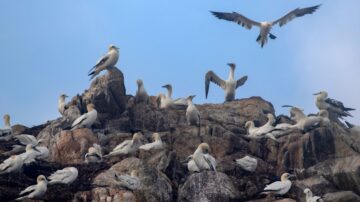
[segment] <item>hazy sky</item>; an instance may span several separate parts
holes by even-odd
[[[9,113],[12,117],[12,124],[20,123],[30,126],[58,117],[57,104],[58,96],[63,93],[73,96],[84,91],[90,84],[87,72],[107,50],[109,44],[115,44],[120,47],[120,58],[117,66],[125,73],[126,94],[134,94],[136,90],[136,80],[141,77],[149,93],[155,95],[166,90],[160,87],[168,82],[173,85],[175,98],[196,94],[195,103],[219,103],[224,101],[223,91],[215,85],[211,85],[208,100],[205,99],[204,84],[204,75],[208,70],[212,70],[222,77],[227,78],[229,70],[225,63],[232,62],[237,63],[236,78],[247,74],[249,78],[245,85],[237,90],[237,98],[260,96],[274,104],[277,114],[288,113],[281,105],[290,104],[304,108],[306,113],[316,112],[313,93],[322,90],[328,91],[330,97],[343,101],[347,106],[360,109],[360,78],[360,21],[360,0],[305,1],[285,0],[226,0],[220,1],[198,0],[167,1],[163,0],[111,1],[72,1],[68,0],[58,1],[39,0],[35,1],[1,1],[0,6],[0,67],[1,71],[0,88],[0,114]],[[233,23],[217,19],[208,11],[235,11],[255,20],[275,20],[295,8],[311,6],[323,3],[318,12],[294,20],[282,28],[276,26],[272,31],[278,38],[269,42],[263,49],[254,41],[259,33],[256,27],[249,31]],[[360,111],[355,111],[352,122],[360,125]]]

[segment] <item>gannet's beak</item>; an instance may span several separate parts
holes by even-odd
[[[290,105],[284,105],[281,107],[285,108],[290,107],[294,107]]]
[[[70,96],[66,95],[64,95],[65,98],[66,96],[66,98]]]
[[[41,151],[37,149],[36,146],[32,148],[34,149],[34,150],[38,152],[39,152]]]
[[[319,93],[315,93],[312,95],[318,95],[322,92],[317,92]]]
[[[296,178],[296,175],[292,174],[288,174],[290,175],[287,177],[292,178]]]

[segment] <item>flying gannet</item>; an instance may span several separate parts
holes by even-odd
[[[187,105],[187,101],[186,98],[178,98],[174,100],[172,99],[172,95],[173,89],[171,84],[167,84],[161,87],[168,89],[167,90],[167,95],[165,96],[164,94],[160,93],[157,99],[158,104],[160,107],[161,108],[182,109],[186,109]]]
[[[290,190],[292,183],[288,178],[295,177],[295,175],[292,175],[288,173],[285,173],[281,175],[281,181],[277,181],[265,186],[263,193],[268,194],[283,195],[287,193]]]
[[[12,133],[12,130],[10,122],[10,116],[9,114],[5,114],[3,117],[4,123],[4,128],[2,129],[0,129],[0,136],[3,136],[8,135]]]
[[[23,165],[23,160],[20,156],[16,155],[12,155],[7,159],[3,161],[4,162],[0,164],[0,174],[10,173],[14,172],[18,172],[22,170],[21,169]]]
[[[47,182],[48,182],[44,175],[39,175],[37,178],[37,183],[38,184],[27,187],[25,190],[21,191],[19,195],[22,196],[20,195],[28,194],[26,195],[18,198],[15,200],[20,201],[26,199],[38,199],[42,197],[46,193],[47,189]]]
[[[93,146],[88,148],[88,153],[85,154],[85,163],[97,162],[101,162],[102,160],[102,151],[101,146],[97,144],[93,144]]]
[[[119,58],[119,48],[114,45],[110,45],[108,51],[104,56],[100,58],[94,67],[90,70],[88,75],[91,76],[90,80],[94,78],[96,76],[102,71],[106,69],[113,68],[117,62]]]
[[[210,148],[210,146],[206,143],[201,143],[196,150],[192,156],[193,159],[195,163],[199,170],[200,171],[207,170],[216,171],[216,161],[214,157],[213,157],[209,154]]]
[[[117,175],[115,172],[115,175],[116,185],[127,189],[130,190],[135,190],[139,188],[141,183],[140,184],[140,180],[138,176],[138,171],[136,170],[132,170],[130,175]]]
[[[236,160],[236,163],[243,169],[250,172],[254,172],[256,170],[258,162],[256,161],[258,160],[249,156],[245,156],[245,157]]]
[[[193,125],[200,126],[200,113],[196,107],[193,103],[192,101],[195,96],[196,95],[192,95],[187,98],[187,103],[186,116],[188,125]]]
[[[313,196],[313,195],[312,191],[308,188],[304,189],[304,192],[306,196],[306,202],[321,202],[324,201],[320,198],[322,197],[317,196]]]
[[[317,106],[319,110],[327,110],[331,113],[336,115],[336,116],[341,118],[349,116],[352,117],[352,116],[349,111],[356,110],[354,109],[345,107],[343,103],[334,99],[328,98],[328,93],[324,91],[323,91],[313,94],[316,95],[316,106]]]
[[[131,140],[126,140],[122,142],[122,143],[118,145],[108,154],[103,157],[109,157],[119,155],[130,155],[136,152],[140,146],[142,144],[140,139],[141,137],[140,133],[135,133],[132,138]]]
[[[67,167],[61,170],[58,170],[54,173],[49,176],[49,180],[51,180],[47,183],[50,185],[57,184],[66,184],[68,185],[72,183],[77,179],[78,175],[78,169],[74,167]]]
[[[329,119],[329,114],[327,110],[320,110],[317,116],[309,116],[304,118],[300,120],[294,125],[293,125],[289,128],[295,128],[305,132],[315,128],[316,127],[329,125],[327,124],[331,121]]]
[[[137,89],[135,97],[135,102],[138,103],[148,103],[149,99],[149,97],[146,91],[142,80],[140,79],[138,79],[137,82],[138,89]]]
[[[95,122],[97,118],[97,112],[95,108],[94,104],[88,104],[87,106],[87,110],[88,112],[82,115],[76,119],[73,123],[71,128],[74,129],[85,127],[87,128],[91,128],[91,127]]]
[[[23,160],[24,164],[29,164],[36,161],[36,159],[41,153],[41,151],[36,148],[38,147],[31,145],[33,144],[28,144],[25,149],[25,153],[23,153],[19,155]]]
[[[350,123],[346,121],[345,122],[349,129],[352,134],[360,134],[360,126],[359,125],[355,125]]]
[[[248,77],[247,76],[243,76],[243,77],[237,80],[234,79],[234,73],[236,66],[234,63],[228,63],[228,66],[230,66],[230,71],[229,76],[227,80],[223,80],[212,71],[208,71],[205,76],[205,87],[206,99],[208,95],[210,82],[212,82],[216,84],[222,88],[224,90],[225,94],[225,101],[231,101],[235,99],[235,90],[246,82]]]
[[[145,144],[139,147],[139,149],[146,150],[156,149],[160,149],[164,147],[164,145],[161,139],[161,137],[159,133],[153,133],[152,136],[153,142],[151,143]]]
[[[297,17],[301,17],[307,14],[311,14],[317,10],[320,6],[321,5],[317,5],[315,6],[304,8],[298,8],[293,10],[284,16],[277,20],[272,22],[260,22],[254,21],[236,12],[229,13],[225,12],[215,12],[211,11],[212,14],[218,18],[223,20],[232,21],[238,24],[247,29],[251,29],[253,27],[251,26],[256,26],[260,28],[260,33],[256,40],[261,46],[262,47],[266,44],[268,40],[268,36],[272,39],[276,39],[276,36],[271,33],[270,32],[273,26],[279,23],[280,28],[281,27]]]
[[[58,100],[58,110],[62,116],[63,114],[64,116],[64,113],[66,109],[66,103],[65,101],[68,96],[64,94],[60,95],[60,96]]]

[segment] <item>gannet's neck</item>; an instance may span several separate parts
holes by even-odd
[[[188,106],[192,106],[193,104],[192,100],[191,99],[187,99],[187,102]]]
[[[167,92],[168,90],[167,94],[167,98],[170,98],[171,100],[172,94],[172,87],[168,86],[170,87],[167,87]]]
[[[5,128],[11,128],[10,120],[5,120],[4,123]]]
[[[230,70],[228,80],[234,80],[234,74],[235,68],[230,68]]]

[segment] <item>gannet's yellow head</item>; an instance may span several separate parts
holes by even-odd
[[[296,176],[288,173],[283,173],[281,176],[281,181],[285,181],[290,179],[288,178],[294,177]]]
[[[10,125],[10,115],[9,114],[5,114],[3,117],[3,118],[5,125]]]
[[[161,140],[161,137],[159,133],[153,133],[152,136],[153,141]]]
[[[247,121],[245,125],[245,128],[248,129],[249,129],[249,128],[254,126],[254,122],[252,121]]]
[[[140,86],[144,85],[143,84],[143,81],[140,79],[137,80],[137,85]]]
[[[324,99],[328,97],[328,93],[325,91],[321,91],[317,93],[314,93],[315,96],[316,94],[318,98],[320,98]]]
[[[142,135],[140,134],[142,133],[137,132],[136,134],[135,132],[132,139],[137,141],[140,140]]]
[[[235,63],[229,63],[226,65],[230,66],[231,69],[235,69],[236,67]]]
[[[93,147],[89,147],[88,149],[88,153],[91,154],[95,153],[98,151]]]
[[[95,109],[95,105],[93,104],[87,104],[87,111],[89,112],[94,110]]]
[[[206,143],[202,143],[197,147],[200,148],[203,153],[209,153],[210,151],[210,146]]]
[[[45,181],[43,182],[47,182],[47,180],[45,176],[43,175],[39,175],[37,178],[37,183]]]
[[[119,48],[112,44],[110,45],[109,46],[109,51],[114,50],[118,51],[119,49]]]

